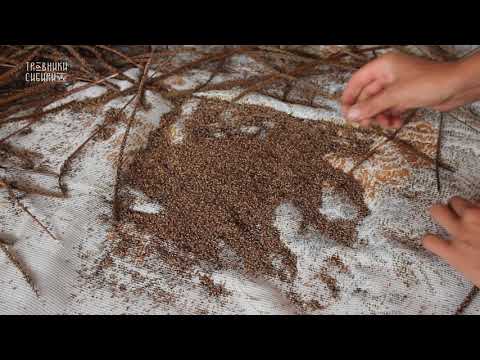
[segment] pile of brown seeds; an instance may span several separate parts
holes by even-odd
[[[360,139],[356,130],[321,121],[302,120],[266,107],[234,104],[218,100],[202,100],[196,111],[185,121],[184,143],[172,144],[171,130],[178,118],[179,111],[168,114],[162,120],[160,129],[151,134],[147,147],[136,154],[128,169],[122,175],[122,186],[140,191],[163,206],[163,212],[156,214],[139,213],[128,208],[128,201],[124,201],[121,210],[120,227],[133,224],[137,233],[148,235],[148,244],[137,235],[128,235],[124,232],[112,255],[134,257],[151,255],[187,273],[198,267],[209,270],[220,269],[234,269],[258,276],[273,276],[285,281],[291,281],[296,275],[296,257],[280,239],[278,230],[273,226],[275,209],[284,202],[289,202],[299,209],[302,216],[301,230],[314,229],[348,246],[356,240],[355,226],[367,215],[368,210],[363,201],[363,191],[355,179],[330,165],[323,157],[327,152],[352,158],[364,156],[372,142],[366,137]],[[358,218],[351,220],[328,220],[319,211],[322,201],[322,188],[327,184],[348,198],[358,211]]]

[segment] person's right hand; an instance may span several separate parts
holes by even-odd
[[[447,111],[478,99],[480,95],[478,79],[472,83],[469,76],[468,67],[466,72],[461,62],[442,63],[404,54],[391,52],[372,61],[363,67],[354,74],[348,84],[342,96],[342,110],[349,121],[359,122],[363,126],[368,126],[374,120],[383,127],[400,127],[403,121],[401,115],[408,110],[424,107],[440,111]],[[476,65],[478,69],[478,59]]]

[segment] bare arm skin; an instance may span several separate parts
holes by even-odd
[[[440,111],[448,111],[463,105],[480,99],[480,54],[460,61],[442,63],[397,53],[389,53],[367,64],[353,75],[342,96],[342,110],[349,121],[359,122],[363,127],[376,123],[385,128],[391,127],[398,128],[403,124],[402,114],[409,110],[419,108],[428,108]],[[432,207],[430,211],[432,218],[449,232],[450,239],[444,239],[438,236],[429,234],[424,237],[423,242],[424,247],[439,256],[463,274],[476,285],[480,287],[480,203],[453,196],[447,205],[438,204]]]
[[[428,108],[441,111],[447,111],[463,105],[480,99],[480,54],[455,62],[437,62],[398,53],[389,53],[369,63],[355,73],[347,85],[342,98],[342,109],[348,120],[358,122],[364,126],[369,126],[373,121],[384,127],[399,127],[402,123],[401,115],[408,110],[419,108]]]
[[[466,278],[473,282],[476,286],[480,287],[480,207],[478,203],[468,201],[459,197],[453,197],[449,202],[449,206],[441,205],[436,205],[432,207],[430,211],[432,216],[436,222],[447,230],[451,236],[451,240],[446,240],[435,235],[426,235],[423,240],[424,247],[442,258],[452,266],[464,274]]]

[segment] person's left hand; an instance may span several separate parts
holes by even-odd
[[[446,240],[435,235],[426,235],[423,240],[423,244],[425,248],[439,256],[456,269],[464,274],[466,278],[473,282],[476,286],[480,287],[480,205],[476,202],[468,201],[460,197],[454,197],[449,201],[449,205],[436,205],[431,208],[431,214],[434,220],[448,231],[451,236],[451,240]]]

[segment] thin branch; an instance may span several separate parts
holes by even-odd
[[[35,119],[34,119],[24,126],[13,132],[8,135],[0,140],[0,144],[4,143],[6,141],[12,137],[18,134],[31,127],[32,124],[39,120],[39,118]]]
[[[459,306],[455,312],[455,315],[459,315],[463,314],[465,310],[471,303],[475,296],[479,293],[479,289],[477,286],[473,286],[472,288],[461,304]]]
[[[225,65],[227,58],[222,58],[218,63],[214,71],[212,71],[209,77],[206,82],[202,84],[195,89],[195,92],[197,92],[201,90],[206,88],[217,75],[221,72]]]
[[[430,58],[437,61],[451,61],[456,60],[456,56],[446,51],[442,48],[440,46],[434,45],[415,45],[414,47]]]
[[[10,261],[16,268],[33,291],[38,298],[39,296],[39,291],[32,277],[23,264],[14,253],[15,252],[10,251],[9,246],[0,239],[0,248],[6,256]]]
[[[3,121],[0,121],[0,125],[6,123],[20,121],[29,119],[34,118],[29,123],[20,129],[8,135],[0,140],[0,144],[19,133],[26,129],[30,127],[35,123],[42,119],[44,115],[58,111],[65,108],[70,105],[70,103],[59,105],[59,106],[55,108],[43,111],[35,111],[33,114],[11,118],[3,119]],[[115,77],[120,73],[116,73],[94,82],[73,89],[53,99],[49,99],[46,101],[42,101],[39,106],[44,107],[54,102],[73,94],[86,89]],[[117,94],[121,96],[121,93]]]
[[[436,156],[435,167],[437,186],[438,193],[440,194],[441,192],[440,174],[439,167],[441,156],[441,143],[443,127],[443,122],[444,118],[443,113],[440,113],[439,127],[438,131],[437,146]]]
[[[73,46],[67,45],[61,45],[74,57],[72,58],[76,59],[80,66],[80,69],[95,80],[99,80],[99,76],[97,72],[94,70],[82,56]],[[119,91],[118,87],[113,84],[106,82],[105,81],[104,85],[115,91]]]
[[[324,92],[307,82],[302,81],[297,77],[310,68],[314,68],[319,65],[326,65],[335,66],[343,68],[352,69],[352,67],[344,64],[339,63],[332,59],[324,59],[308,54],[310,62],[299,66],[294,70],[284,73],[258,57],[253,56],[251,55],[255,52],[251,51],[248,54],[271,70],[274,74],[256,84],[252,85],[232,100],[232,102],[236,102],[245,96],[255,91],[261,90],[268,85],[280,79],[284,79],[290,81],[301,81],[304,87],[305,88],[312,92],[312,99],[317,95],[333,100],[336,100],[334,96]],[[291,50],[291,51],[273,48],[283,53],[293,54],[291,53],[295,50]],[[266,47],[267,49],[271,49],[271,47]],[[260,48],[265,49],[265,46]]]
[[[118,76],[121,72],[117,72],[103,78],[93,82],[74,88],[63,93],[44,100],[36,101],[31,104],[30,109],[35,108],[42,108],[47,106],[51,104],[68,96],[87,89],[91,87],[102,83]],[[44,113],[37,112],[30,115],[21,116],[10,118],[10,116],[18,112],[18,110],[7,111],[0,114],[0,125],[7,123],[20,121],[24,120],[29,119],[38,115],[42,115],[54,111],[55,109],[45,111]]]
[[[414,54],[411,50],[407,48],[410,45],[391,45],[391,48],[397,51],[398,52],[409,55],[414,55]]]
[[[77,61],[83,71],[96,77],[97,74],[95,72],[90,66],[86,60],[81,56],[79,52],[75,50],[73,46],[69,45],[62,45],[62,47],[66,49]]]
[[[288,92],[287,94],[287,90],[284,94],[284,98],[292,89],[292,82],[297,82],[303,85],[304,89],[309,91],[311,95],[311,107],[313,105],[313,101],[317,95],[319,95],[328,99],[333,99],[335,98],[331,95],[322,91],[317,87],[307,82],[302,80],[299,76],[295,76],[276,68],[267,61],[252,51],[247,53],[256,61],[260,63],[270,70],[273,74],[271,76],[275,75],[286,80],[287,80],[287,86]]]
[[[57,177],[58,177],[58,174],[54,172],[54,171],[41,166],[35,167],[37,168],[23,167],[18,168],[12,167],[6,167],[0,164],[0,168],[6,171],[23,171],[40,174],[48,176]]]
[[[480,130],[468,124],[464,121],[463,121],[456,116],[454,115],[450,112],[448,112],[447,115],[448,115],[453,119],[458,122],[459,122],[470,129],[476,132],[476,133],[480,133]]]
[[[401,147],[406,150],[418,156],[430,164],[435,166],[436,162],[435,159],[430,158],[429,156],[424,153],[420,151],[408,142],[402,139],[394,138],[390,140],[396,144],[396,145]],[[455,169],[451,166],[440,161],[439,162],[439,167],[451,172],[455,172]],[[372,130],[376,132],[378,136],[387,137],[381,130],[374,128]],[[412,118],[415,113],[414,111],[411,115]]]
[[[364,55],[358,52],[358,49],[349,49],[348,47],[344,47],[338,46],[337,48],[339,53],[343,53],[347,56],[349,56],[355,59],[360,61],[365,62],[368,60]]]
[[[39,154],[29,150],[20,148],[7,144],[0,144],[0,151],[4,152],[22,161],[23,166],[28,169],[33,169],[35,165],[34,158],[38,158]]]
[[[51,53],[51,57],[54,61],[58,61],[65,60],[67,59],[66,55],[62,52],[58,50],[54,47],[53,46],[48,48],[48,49]]]
[[[155,51],[154,55],[154,59],[155,59],[160,56],[174,56],[180,53],[198,53],[203,55],[207,54],[206,53],[196,48],[190,48],[178,47],[180,48],[171,49],[167,49],[159,51]],[[132,59],[147,61],[150,54],[149,52],[145,52],[145,53],[133,56],[132,55]]]
[[[105,50],[115,54],[141,70],[142,70],[142,66],[140,65],[127,55],[111,47],[104,45],[95,45],[98,47]]]
[[[100,52],[95,49],[94,47],[86,45],[80,45],[80,47],[85,49],[89,51],[94,54],[100,64],[111,73],[114,73],[118,71],[118,70],[105,60]],[[123,74],[117,77],[127,81],[128,81],[133,84],[133,79]]]
[[[208,62],[217,60],[221,60],[232,55],[244,52],[248,52],[249,48],[237,48],[235,49],[230,49],[219,53],[209,54],[198,59],[181,66],[156,78],[155,77],[155,81],[161,81],[174,75],[181,73],[201,64]]]
[[[238,101],[247,95],[251,94],[253,92],[260,90],[282,78],[286,77],[290,80],[296,80],[295,75],[299,75],[304,72],[321,64],[317,62],[308,62],[310,63],[303,64],[290,71],[285,74],[283,74],[277,71],[276,73],[267,77],[266,79],[259,82],[248,87],[232,100],[232,104]]]
[[[371,52],[374,53],[379,50],[382,50],[391,49],[391,46],[389,45],[380,45],[378,46],[374,46],[363,48],[357,49],[356,52],[359,53]]]
[[[480,51],[480,46],[478,47],[477,47],[469,51],[460,57],[463,58],[461,59],[466,58],[475,54]]]
[[[113,199],[113,215],[115,220],[118,220],[119,216],[118,199],[119,186],[121,169],[123,164],[123,159],[124,151],[130,130],[133,124],[140,100],[141,96],[148,73],[148,70],[150,66],[153,55],[153,48],[151,51],[151,55],[143,70],[143,74],[140,80],[137,93],[135,97],[134,106],[133,110],[130,116],[128,121],[126,130],[123,137],[119,153],[117,164],[116,179],[115,179]]]
[[[378,144],[362,157],[359,162],[352,167],[353,168],[347,173],[351,175],[357,169],[366,161],[372,157],[378,150],[378,149],[386,144],[391,141],[394,141],[397,136],[409,122],[413,119],[416,114],[416,111],[413,111],[405,120],[401,127],[395,130],[393,134],[389,136],[382,132],[382,136],[386,138],[384,141]]]
[[[16,196],[8,182],[4,179],[0,179],[0,187],[4,187],[7,189],[9,196],[11,199],[13,201],[25,212],[31,217],[33,221],[39,225],[51,238],[58,242],[58,239],[49,231],[47,227],[40,222],[28,209]]]
[[[72,106],[77,106],[86,104],[91,103],[97,104],[101,103],[105,103],[109,101],[124,95],[128,95],[136,89],[130,87],[117,93],[107,93],[99,97],[89,99],[81,101],[73,101],[42,112],[40,111],[35,111],[33,114],[23,117],[22,121],[23,120],[33,117],[36,117],[29,122],[29,123],[5,137],[0,140],[0,144],[4,142],[10,138],[30,128],[33,124],[42,119],[42,116],[53,113],[55,113],[67,108],[72,108]]]
[[[0,106],[3,106],[19,99],[25,98],[29,96],[36,95],[37,93],[41,93],[56,85],[56,83],[52,82],[43,82],[43,83],[33,86],[27,87],[9,96],[6,96],[1,99],[0,100]]]
[[[146,84],[149,84],[156,81],[161,80],[175,74],[182,72],[203,62],[209,61],[220,60],[231,55],[245,51],[247,49],[239,48],[220,54],[213,54],[182,66],[157,78],[150,77]],[[63,98],[69,95],[87,88],[101,83],[114,77],[121,75],[121,73],[117,72],[107,77],[64,93],[53,99],[49,99],[45,101],[35,103],[35,106],[46,106],[55,101]],[[0,114],[0,125],[6,123],[25,120],[33,117],[37,115],[42,116],[59,110],[68,105],[64,105],[57,108],[48,110],[44,112],[11,118],[8,117],[18,111],[12,111]],[[5,140],[0,138],[0,143]],[[16,135],[12,134],[7,137],[9,137]],[[30,123],[27,127],[31,125]]]
[[[18,63],[15,67],[0,75],[0,85],[4,85],[8,83],[21,69],[25,67],[26,63],[31,61],[31,60],[35,58],[35,57],[43,47],[44,46],[38,46],[32,51],[24,58],[20,61]]]
[[[288,101],[288,97],[290,94],[293,88],[293,82],[289,82],[287,83],[282,96],[282,101],[286,102]]]
[[[262,90],[258,92],[258,93],[267,97],[270,97],[277,100],[293,105],[308,106],[315,109],[321,109],[329,111],[333,111],[335,110],[331,107],[327,105],[316,104],[306,100],[305,101],[299,100],[297,101],[290,99],[285,100],[283,96],[285,93],[281,96],[269,93],[264,90]]]
[[[13,67],[19,63],[15,61],[13,61],[7,57],[0,55],[0,61]]]
[[[65,198],[64,194],[36,187],[30,185],[20,184],[17,182],[10,182],[9,184],[11,188],[25,193],[38,195],[56,198]]]
[[[420,151],[409,143],[404,140],[398,139],[396,139],[395,142],[397,145],[402,147],[406,150],[418,156],[430,164],[435,166],[436,162],[435,159],[430,158],[429,156],[424,153]],[[453,167],[440,161],[439,162],[439,167],[443,168],[443,169],[453,173],[455,170]]]
[[[216,75],[217,71],[213,71],[210,75],[208,79],[203,83],[192,89],[183,90],[159,91],[163,98],[169,99],[180,98],[192,95],[200,91],[205,90],[209,90],[221,88],[223,83],[210,85],[211,82]],[[145,85],[145,88],[152,89],[158,92],[158,89],[150,86]]]
[[[378,144],[367,152],[357,163],[349,170],[348,175],[352,175],[354,171],[358,169],[361,165],[372,157],[378,150],[381,147],[387,143],[391,141],[392,140],[388,138]]]
[[[343,63],[338,60],[346,55],[344,54],[335,54],[335,56],[324,58],[314,54],[295,49],[288,50],[275,48],[270,46],[258,46],[257,48],[271,52],[275,52],[295,58],[298,60],[311,62],[314,61],[320,64],[339,68],[348,71],[357,70],[358,67]]]
[[[33,49],[35,49],[36,45],[26,45],[28,46],[22,45],[21,45],[13,47],[9,46],[7,46],[14,50],[14,53],[9,55],[9,57],[15,59],[21,56],[23,56],[27,53]]]
[[[102,125],[101,125],[84,141],[69,155],[62,165],[60,169],[60,173],[58,177],[58,184],[61,191],[64,196],[66,196],[68,192],[68,189],[66,185],[63,181],[63,177],[65,176],[67,172],[70,168],[72,161],[75,157],[87,143],[91,140],[101,131],[107,126],[112,123],[106,119],[105,120]],[[117,119],[124,110],[131,102],[135,98],[135,94],[123,107],[120,111],[117,117]]]

